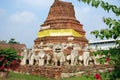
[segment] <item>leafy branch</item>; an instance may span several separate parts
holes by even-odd
[[[107,38],[105,39],[113,38],[117,41],[118,38],[120,38],[120,20],[113,19],[109,18],[103,18],[103,22],[108,26],[109,26],[109,28],[100,30],[95,30],[90,33],[94,35],[95,35],[96,38],[100,37],[98,38],[102,39]],[[77,0],[81,2],[81,1],[88,4],[88,5],[92,5],[93,7],[98,8],[99,6],[109,13],[110,9],[116,16],[120,16],[120,7],[118,7],[115,5],[110,4],[107,2],[105,2],[101,0]],[[118,44],[120,44],[120,40],[118,40]]]
[[[117,21],[117,20],[109,18],[103,18],[104,24],[105,22],[107,26],[108,24],[109,28],[100,30],[101,31],[96,30],[91,32],[92,35],[93,33],[96,37],[96,38],[100,37],[98,38],[103,39],[105,37],[107,39],[112,38],[116,39],[120,37],[120,20]]]
[[[96,8],[98,8],[100,5],[105,11],[110,12],[108,11],[113,10],[111,11],[117,15],[115,16],[120,16],[120,7],[118,7],[115,5],[110,4],[107,2],[105,2],[101,0],[79,0],[77,1],[82,1],[83,2],[91,5]]]

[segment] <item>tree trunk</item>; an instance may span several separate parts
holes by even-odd
[[[9,71],[0,71],[0,77],[3,78],[8,78]]]

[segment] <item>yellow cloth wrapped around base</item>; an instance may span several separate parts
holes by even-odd
[[[53,29],[48,29],[50,30],[46,30],[38,32],[38,36],[39,38],[49,36],[69,36],[80,37],[85,36],[78,33],[78,32],[72,29],[57,29],[59,30]]]

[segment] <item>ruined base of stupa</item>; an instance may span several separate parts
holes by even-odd
[[[79,65],[75,66],[41,66],[33,65],[35,66],[28,65],[20,66],[16,71],[22,74],[26,74],[30,75],[41,76],[49,78],[57,79],[56,78],[58,79],[61,78],[66,78],[74,76],[76,76],[87,75],[85,76],[94,75],[96,73],[101,72],[99,73],[105,72],[112,71],[114,70],[114,66],[108,65],[109,64],[105,65],[106,64],[102,65],[96,65],[82,66],[77,66]]]

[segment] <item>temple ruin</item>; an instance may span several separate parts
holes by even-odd
[[[98,71],[96,70],[105,71],[107,67],[108,68],[114,69],[112,68],[114,67],[106,66],[97,66],[97,65],[101,64],[96,61],[97,59],[105,57],[105,55],[100,55],[94,56],[96,55],[91,55],[90,52],[91,52],[88,47],[88,40],[86,39],[85,32],[83,29],[83,25],[76,19],[75,14],[74,7],[71,2],[66,2],[58,0],[55,0],[51,7],[47,18],[43,24],[42,24],[38,33],[38,35],[37,39],[34,40],[34,44],[33,48],[28,51],[28,54],[22,53],[24,54],[22,62],[22,66],[18,69],[18,72],[25,73],[29,74],[36,75],[44,76],[50,78],[55,78],[55,80],[58,80],[58,78],[63,77],[77,76],[83,74],[87,74],[88,72],[93,73]],[[92,65],[89,63],[92,62]]]
[[[76,48],[78,49],[78,53],[81,54],[82,54],[82,49],[86,46],[84,45],[88,44],[88,41],[85,36],[85,31],[83,29],[83,25],[76,19],[75,15],[74,6],[71,4],[73,3],[61,1],[57,0],[55,0],[51,7],[50,6],[50,10],[47,18],[43,24],[41,26],[40,30],[39,30],[37,39],[34,40],[34,50],[36,55],[40,53],[42,49],[42,53],[44,50],[45,54],[47,54],[51,55],[53,54],[53,55],[52,59],[53,57],[54,59],[54,55],[53,53],[56,52],[54,50],[54,49],[56,45],[59,47],[61,46],[60,51],[64,53],[62,54],[65,55],[71,54],[71,51],[73,51],[69,48]],[[61,61],[61,59],[57,60],[60,61]]]

